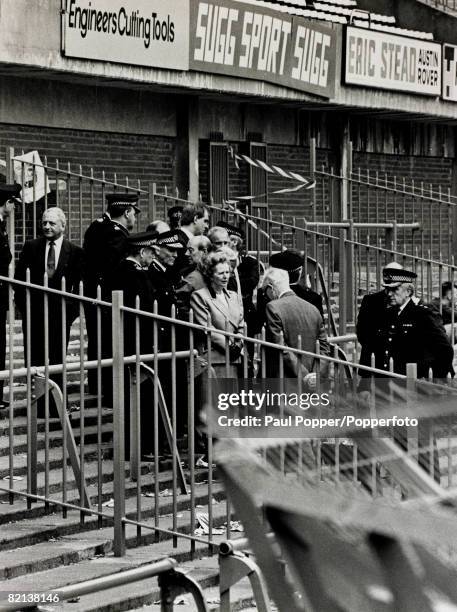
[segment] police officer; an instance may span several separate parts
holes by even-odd
[[[418,276],[413,272],[406,270],[399,270],[390,272],[390,277],[382,283],[386,289],[390,307],[387,315],[386,326],[381,332],[379,345],[375,354],[377,367],[388,371],[391,358],[395,373],[406,374],[406,364],[411,363],[417,363],[417,374],[419,378],[427,378],[431,369],[434,378],[446,378],[449,373],[453,375],[453,349],[446,334],[440,317],[429,307],[424,304],[416,304],[413,299],[414,293],[413,281]]]
[[[6,220],[12,210],[21,190],[21,186],[17,184],[0,184],[0,275],[7,277],[9,265],[12,259],[6,225]],[[5,370],[6,346],[6,321],[9,304],[9,300],[8,283],[0,280],[0,370]],[[8,403],[3,398],[3,391],[4,381],[0,381],[0,409],[8,408]]]
[[[171,317],[173,305],[175,308],[176,319],[180,317],[180,313],[177,308],[178,303],[176,291],[176,278],[174,274],[174,265],[179,255],[186,253],[187,247],[179,229],[163,233],[156,237],[155,242],[153,260],[149,268],[148,273],[153,287],[154,297],[157,301],[159,315]],[[173,382],[172,378],[171,363],[168,359],[159,363],[159,375],[167,405],[171,414],[172,386]],[[171,351],[172,345],[171,341],[173,328],[171,324],[162,321],[158,323],[159,331],[159,350],[163,352]],[[189,348],[189,335],[188,330],[176,324],[174,328],[176,341],[176,349],[181,351]],[[181,397],[177,417],[177,428],[178,434],[183,434],[187,421],[187,404]],[[187,366],[183,360],[176,360],[176,385],[183,385],[187,378]]]
[[[101,286],[101,298],[111,302],[111,293],[113,281],[113,273],[128,251],[128,237],[135,224],[136,217],[140,210],[137,206],[139,195],[129,193],[114,193],[106,195],[107,211],[99,218],[92,222],[85,234],[83,246],[84,256],[83,272],[84,294],[89,297],[97,297],[97,287]],[[85,304],[85,315],[88,340],[88,360],[96,360],[98,355],[97,308],[90,304]],[[111,356],[111,318],[102,310],[103,317],[102,324],[102,355],[107,357]],[[103,392],[107,397],[108,404],[112,402],[111,377],[110,368],[103,368]],[[95,370],[89,370],[89,388],[92,394],[97,392],[97,374]]]
[[[187,248],[183,241],[180,230],[172,230],[158,235],[154,242],[154,254],[152,262],[149,268],[149,274],[153,289],[155,298],[158,303],[158,313],[164,316],[171,317],[172,305],[177,306],[176,285],[175,277],[172,271],[176,260],[179,254],[184,254]],[[170,338],[162,337],[162,342],[169,344]]]
[[[375,364],[377,368],[389,371],[392,359],[394,373],[405,375],[408,362],[417,364],[417,378],[428,378],[430,370],[434,378],[443,379],[449,374],[454,375],[452,363],[453,359],[453,349],[448,339],[440,316],[427,306],[414,300],[414,281],[417,276],[414,272],[406,270],[390,270],[383,283],[386,290],[389,306],[385,318],[372,322],[375,335],[374,347],[375,351]],[[418,430],[419,464],[429,473],[431,469],[432,462],[435,481],[440,482],[439,461],[435,443],[433,454],[430,458],[430,430],[427,422],[420,421]],[[407,435],[405,429],[397,427],[394,433],[394,439],[402,448],[407,449]]]
[[[144,232],[130,235],[127,239],[127,256],[118,265],[113,276],[113,289],[122,290],[124,305],[135,309],[137,297],[139,298],[139,308],[144,311],[149,312],[153,311],[154,296],[148,268],[152,262],[153,254],[152,247],[156,232]],[[148,455],[153,452],[153,412],[151,408],[151,400],[154,390],[153,384],[148,380],[142,383],[140,388],[141,406],[141,417],[140,428],[141,450],[143,455]],[[136,315],[126,312],[123,319],[124,327],[124,355],[135,355],[137,351],[137,319]],[[153,323],[152,318],[140,315],[138,319],[139,323],[139,346],[141,354],[152,353],[154,348],[153,335]],[[125,417],[125,443],[126,455],[128,458],[130,441],[130,420],[129,416],[130,404],[129,374],[126,366],[125,377],[125,392],[124,403],[126,412]]]

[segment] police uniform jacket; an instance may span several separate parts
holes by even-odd
[[[373,334],[370,343],[370,348],[374,349],[376,367],[385,370],[389,370],[390,359],[392,359],[394,371],[400,374],[406,374],[406,363],[417,363],[418,378],[428,377],[430,368],[435,378],[445,378],[449,372],[453,375],[453,349],[448,339],[440,318],[432,309],[421,303],[417,304],[411,298],[400,312],[396,307],[389,308],[381,320],[372,319]],[[369,362],[363,365],[371,365]]]
[[[139,308],[144,311],[153,312],[154,295],[150,279],[147,270],[143,269],[140,264],[130,259],[124,259],[119,264],[114,274],[113,289],[118,290],[122,290],[124,305],[131,308],[136,308],[136,299],[138,295],[140,301]],[[124,349],[126,354],[136,354],[136,316],[131,313],[124,313]],[[140,315],[138,320],[140,325],[140,348],[141,352],[153,352],[153,323],[151,318]]]
[[[163,316],[171,317],[172,310],[172,306],[175,306],[175,315],[177,319],[180,314],[177,307],[178,303],[174,278],[174,274],[171,269],[162,267],[159,262],[153,260],[147,272],[152,287],[153,299],[157,301],[157,313]],[[165,351],[171,350],[171,325],[163,321],[159,321],[159,346],[160,350]],[[180,327],[176,326],[177,349],[181,344],[179,338],[183,333]]]
[[[371,355],[376,353],[380,337],[387,314],[388,310],[387,295],[385,290],[363,296],[356,324],[356,330],[357,338],[361,346],[360,364],[368,366],[371,366]],[[358,371],[361,376],[369,376],[368,372],[362,370]]]
[[[85,234],[83,243],[84,259],[83,270],[84,290],[86,295],[95,297],[98,285],[102,286],[102,298],[111,300],[110,292],[113,282],[113,273],[121,261],[126,257],[128,250],[127,238],[129,234],[128,230],[122,225],[110,219],[106,214],[91,223]]]
[[[6,231],[6,223],[4,220],[0,220],[0,275],[4,276],[8,276],[8,270],[12,257],[9,245],[8,235]],[[8,309],[8,283],[4,281],[0,281],[0,309]]]

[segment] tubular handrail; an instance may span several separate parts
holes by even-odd
[[[177,570],[178,564],[176,560],[171,558],[166,558],[159,561],[125,571],[118,572],[55,589],[51,593],[58,597],[60,602],[70,599],[129,584],[158,576],[162,576],[168,574],[166,582],[160,583],[161,598],[162,602],[166,597],[164,591],[176,584],[182,589],[185,582],[181,579],[184,575]],[[24,609],[38,609],[37,602],[21,602],[20,605],[14,603],[2,602],[2,610],[16,611]],[[192,580],[192,589],[196,588],[197,584]],[[191,587],[190,582],[187,586]]]
[[[397,251],[373,245],[361,243],[356,241],[345,239],[345,243],[360,247],[366,249],[371,249],[385,253],[391,255],[395,255],[401,258],[408,258],[428,264],[452,269],[457,271],[457,265],[431,259],[424,258],[414,254]]]
[[[123,184],[107,180],[102,178],[102,179],[89,175],[85,175],[81,173],[74,172],[69,169],[51,166],[45,162],[40,164],[35,162],[25,161],[17,157],[13,157],[12,160],[28,166],[39,167],[46,170],[50,170],[63,175],[75,177],[79,179],[85,179],[88,181],[102,183],[105,185],[111,185],[115,187],[120,187],[124,189],[134,191],[147,196],[149,192],[139,187],[133,187],[127,184]]]
[[[326,227],[332,227],[344,229],[354,228],[367,229],[391,229],[395,228],[400,229],[420,229],[421,225],[417,222],[406,223],[388,222],[375,222],[371,223],[365,222],[351,222],[347,221],[337,222],[313,221],[308,221],[304,218],[305,229],[309,226],[317,227],[321,226]]]
[[[395,187],[391,187],[384,182],[384,184],[371,182],[362,180],[361,178],[347,177],[330,172],[315,169],[315,173],[327,177],[342,180],[354,184],[364,185],[368,187],[372,187],[389,192],[395,192],[399,191]],[[428,201],[450,206],[457,206],[457,202],[454,202],[449,199],[440,199],[433,195],[437,191],[430,191],[428,196],[425,192],[424,194],[424,190],[421,186],[420,193],[414,191],[415,187],[412,185],[413,191],[404,191],[402,195],[423,199]],[[448,197],[450,198],[456,196],[451,196],[449,192]],[[356,174],[353,170],[352,174]],[[393,180],[389,182],[393,184]]]

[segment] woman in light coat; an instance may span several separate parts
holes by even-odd
[[[210,253],[204,258],[202,270],[207,286],[192,293],[191,305],[194,315],[194,322],[204,326],[211,325],[211,353],[209,357],[206,337],[202,335],[197,343],[200,354],[210,362],[217,377],[226,378],[238,378],[238,366],[241,362],[243,343],[241,339],[228,338],[219,331],[227,331],[237,334],[244,334],[244,327],[243,310],[236,292],[228,290],[227,287],[231,272],[230,264],[225,253],[215,251]],[[229,362],[227,365],[226,352],[227,343],[229,351]]]

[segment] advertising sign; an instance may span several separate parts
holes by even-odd
[[[182,70],[188,70],[189,36],[189,3],[181,0],[67,0],[63,18],[64,22],[62,44],[62,51],[65,56],[153,67]]]
[[[457,46],[446,44],[443,47],[443,80],[442,97],[446,100],[457,101]]]
[[[39,200],[51,191],[49,186],[46,182],[45,175],[45,171],[39,154],[37,150],[15,157],[13,164],[14,172],[14,181],[22,185],[21,195],[23,203],[29,203]]]
[[[190,69],[266,81],[329,98],[334,95],[337,36],[331,28],[297,17],[253,5],[225,0],[191,0],[190,21]]]
[[[346,83],[384,89],[437,96],[441,96],[441,48],[439,44],[423,40],[419,40],[370,30],[348,26],[346,32],[345,66],[344,73]]]

